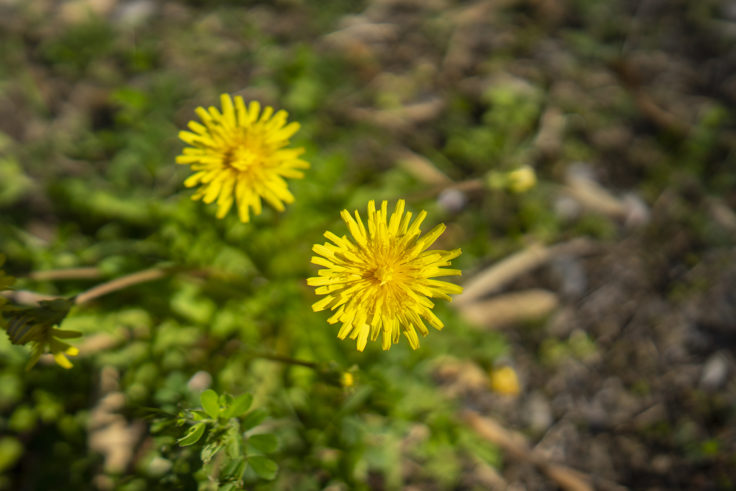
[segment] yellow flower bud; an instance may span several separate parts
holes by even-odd
[[[340,379],[341,385],[345,388],[349,388],[353,386],[355,381],[354,378],[353,374],[349,372],[343,372]]]
[[[492,371],[490,375],[490,384],[493,391],[503,395],[517,396],[520,392],[520,384],[516,373],[512,367],[508,366],[504,366]]]
[[[507,186],[510,191],[517,193],[522,193],[527,191],[535,186],[537,181],[535,172],[533,168],[527,165],[525,165],[507,174]]]

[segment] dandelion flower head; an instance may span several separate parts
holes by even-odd
[[[189,145],[175,161],[179,164],[190,165],[193,173],[184,183],[186,187],[200,186],[191,199],[201,200],[208,204],[217,201],[217,218],[223,218],[235,204],[241,222],[249,222],[251,209],[256,216],[262,212],[262,199],[279,211],[284,211],[284,203],[292,203],[295,199],[288,189],[286,178],[304,178],[303,169],[307,169],[309,164],[298,157],[304,152],[304,148],[287,148],[290,139],[299,129],[299,122],[287,123],[287,112],[282,110],[275,113],[273,107],[267,106],[262,109],[258,101],[251,101],[247,107],[242,97],[221,94],[221,111],[211,105],[208,109],[197,107],[196,112],[202,122],[190,121],[188,126],[191,131],[180,131],[179,138]]]
[[[386,200],[377,211],[374,201],[370,201],[367,208],[367,227],[356,210],[353,216],[345,209],[341,215],[350,230],[352,240],[346,236],[340,237],[328,230],[324,235],[330,242],[314,245],[313,250],[318,256],[312,257],[312,263],[322,266],[317,276],[308,279],[307,284],[316,287],[316,294],[326,296],[312,305],[314,312],[330,308],[334,313],[327,321],[332,324],[341,323],[337,338],[344,339],[348,337],[357,340],[357,350],[363,351],[369,338],[374,342],[380,335],[382,348],[386,351],[404,335],[413,349],[419,348],[418,332],[424,336],[428,334],[426,323],[439,330],[445,326],[432,310],[435,304],[429,298],[452,299],[449,295],[463,292],[460,286],[432,278],[460,274],[460,270],[447,268],[452,260],[461,254],[460,248],[449,251],[428,249],[445,230],[444,224],[438,225],[422,237],[420,227],[427,214],[424,210],[412,221],[412,212],[405,212],[405,200],[399,200],[389,218]]]

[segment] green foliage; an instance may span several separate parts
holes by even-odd
[[[459,132],[454,132],[448,140],[445,150],[446,154],[453,160],[470,163],[479,168],[510,169],[527,163],[530,159],[530,141],[533,136],[536,123],[540,115],[542,99],[540,94],[536,88],[519,80],[511,79],[501,81],[487,90],[483,98],[488,106],[482,117],[482,124]]]
[[[202,471],[213,489],[244,489],[245,483],[253,483],[256,479],[273,480],[278,472],[278,465],[267,456],[278,449],[279,443],[276,435],[262,431],[259,427],[268,416],[267,412],[261,408],[249,410],[254,397],[249,393],[245,393],[235,398],[225,393],[218,395],[214,390],[208,389],[200,394],[201,410],[182,410],[176,417],[172,415],[157,419],[154,423],[154,429],[161,431],[174,425],[180,428],[184,426],[184,434],[175,441],[182,450],[177,452],[172,448],[168,457],[174,460],[184,458],[193,452],[201,458]]]

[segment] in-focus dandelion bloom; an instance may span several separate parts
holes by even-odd
[[[292,203],[295,199],[288,189],[286,178],[303,178],[305,174],[299,169],[307,169],[309,164],[298,157],[304,152],[304,148],[288,148],[289,138],[299,130],[299,124],[295,122],[287,123],[287,112],[282,110],[275,113],[273,108],[267,106],[262,110],[258,101],[253,101],[246,107],[242,97],[221,94],[222,112],[212,106],[207,109],[199,107],[195,110],[202,122],[190,121],[188,126],[191,131],[180,131],[179,138],[189,145],[175,161],[179,164],[190,165],[194,173],[183,183],[188,187],[200,186],[192,198],[209,204],[217,200],[217,218],[223,218],[235,203],[241,222],[249,222],[251,208],[256,216],[262,211],[262,199],[279,211],[284,211],[284,203]]]
[[[399,200],[389,219],[387,202],[383,201],[378,211],[373,200],[368,203],[367,228],[356,210],[353,218],[347,210],[340,212],[353,238],[339,237],[328,230],[324,235],[331,242],[313,245],[313,251],[320,256],[312,256],[312,263],[323,266],[316,277],[309,278],[306,283],[317,288],[315,293],[326,296],[312,305],[314,312],[329,308],[336,312],[327,321],[332,324],[342,322],[337,337],[357,339],[357,350],[363,351],[369,338],[374,341],[380,336],[383,350],[387,350],[404,334],[413,350],[419,347],[417,331],[424,336],[429,333],[424,321],[440,331],[445,325],[432,311],[434,304],[429,298],[452,299],[449,295],[463,292],[460,286],[433,278],[441,276],[460,275],[461,270],[444,268],[462,251],[427,250],[445,230],[444,224],[438,225],[421,238],[420,226],[427,214],[423,210],[412,223],[412,212],[404,212],[405,200]]]

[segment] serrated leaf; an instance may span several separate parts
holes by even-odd
[[[209,462],[214,456],[216,454],[222,449],[223,445],[218,441],[212,442],[204,446],[200,454],[201,459],[205,464]]]
[[[223,466],[221,476],[223,480],[240,480],[245,470],[247,463],[244,458],[240,458],[236,459],[231,459],[227,461]]]
[[[202,406],[205,411],[210,417],[215,419],[219,417],[220,409],[217,393],[213,389],[208,389],[201,394],[200,399]]]
[[[226,418],[237,417],[241,416],[247,412],[251,405],[253,400],[253,396],[248,393],[244,393],[236,398],[229,407],[225,410],[224,417]]]
[[[267,418],[268,414],[264,409],[259,408],[252,411],[246,415],[242,423],[243,427],[246,431],[257,426],[263,422]]]
[[[200,440],[204,433],[206,427],[206,423],[197,423],[190,428],[185,436],[179,439],[178,442],[180,446],[187,446],[192,445],[196,443]]]
[[[233,401],[233,397],[230,394],[224,393],[219,396],[219,403],[220,407],[227,407],[231,405]]]
[[[239,432],[237,425],[233,426],[230,426],[227,431],[225,441],[226,449],[228,456],[232,458],[238,458],[241,454],[241,445],[242,437]]]
[[[262,434],[251,435],[249,438],[248,436],[247,444],[257,450],[263,453],[270,453],[276,451],[278,447],[279,443],[278,439],[275,435],[266,433]]]
[[[263,456],[254,456],[248,458],[248,466],[260,477],[267,480],[271,480],[274,479],[278,471],[278,465],[274,461]]]

